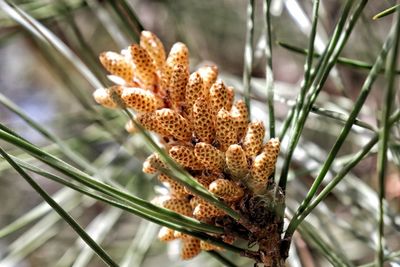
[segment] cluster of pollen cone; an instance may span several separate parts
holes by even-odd
[[[97,103],[109,108],[129,108],[136,112],[136,120],[146,129],[158,135],[169,155],[184,168],[201,184],[217,197],[238,211],[238,203],[247,195],[263,194],[275,185],[270,177],[274,170],[280,146],[279,139],[271,139],[264,143],[265,127],[261,121],[250,122],[246,105],[242,100],[234,101],[234,89],[218,79],[218,68],[212,65],[203,66],[191,73],[189,69],[189,51],[184,43],[175,43],[167,56],[160,40],[152,32],[142,31],[140,44],[133,44],[119,53],[113,52],[105,52],[100,55],[100,61],[109,73],[109,77],[116,85],[106,88],[95,90],[94,97]],[[166,175],[158,172],[159,166],[166,166],[161,160],[158,154],[154,153],[147,158],[143,165],[143,172],[150,174],[158,174],[158,178],[169,190],[169,195],[160,197],[157,203],[166,208],[186,216],[192,217],[206,223],[215,224],[216,218],[226,216],[224,212],[206,201],[194,195],[182,185]],[[158,234],[161,241],[182,240],[181,259],[191,259],[203,250],[218,250],[218,247],[182,233],[163,227]],[[234,241],[234,237],[228,234],[216,236],[229,243]],[[130,120],[126,125],[126,131],[133,133],[137,131]]]

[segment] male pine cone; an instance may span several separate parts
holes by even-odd
[[[215,65],[204,66],[190,74],[189,51],[184,43],[175,43],[167,57],[162,42],[152,32],[142,31],[140,44],[134,44],[120,53],[105,52],[100,55],[100,61],[109,73],[110,78],[119,84],[110,87],[96,90],[93,95],[96,102],[108,108],[129,108],[135,112],[136,119],[144,128],[157,134],[165,145],[165,149],[171,157],[212,193],[234,209],[238,209],[239,203],[243,198],[264,193],[274,184],[270,177],[273,173],[279,152],[279,139],[271,139],[264,144],[265,128],[261,121],[249,122],[247,107],[241,99],[234,103],[234,89],[218,79],[218,69]],[[193,194],[182,185],[161,172],[158,177],[170,189],[170,196],[160,204],[166,208],[186,216],[190,216],[207,223],[215,224],[217,219],[227,216],[222,210]],[[162,227],[158,237],[163,241],[170,241],[178,238],[182,240],[181,258],[186,260],[196,256],[202,250],[221,249],[196,238],[180,234],[170,229]],[[167,167],[156,153],[149,156],[143,164],[143,172],[150,174],[158,173],[159,167]],[[132,122],[127,122],[126,129],[132,133],[137,132]],[[218,237],[225,240],[234,240],[234,236],[227,233]]]

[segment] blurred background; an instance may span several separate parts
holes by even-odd
[[[76,70],[72,65],[53,50],[42,44],[0,10],[0,93],[12,101],[24,112],[81,154],[97,167],[98,174],[128,187],[135,195],[151,199],[157,191],[163,190],[153,177],[141,173],[141,164],[149,153],[138,136],[129,136],[124,130],[125,118],[115,112],[98,107],[90,97],[94,89]],[[218,65],[222,78],[237,89],[236,99],[241,98],[246,26],[246,13],[247,1],[235,0],[195,1],[191,0],[124,0],[145,29],[156,33],[164,43],[167,50],[178,40],[189,46],[192,72],[200,64],[211,61]],[[75,234],[56,214],[35,208],[43,200],[0,159],[0,266],[103,266],[101,262],[82,245]],[[116,1],[84,0],[53,1],[49,0],[13,1],[23,10],[40,21],[53,32],[81,58],[103,83],[110,85],[96,56],[103,51],[118,51],[136,41],[135,36],[140,29],[131,18],[125,7]],[[33,176],[52,194],[57,194],[63,206],[102,243],[104,247],[116,260],[126,260],[134,266],[222,266],[206,254],[188,262],[178,261],[176,244],[166,245],[156,240],[157,227],[134,216],[81,196],[39,176]],[[373,260],[377,205],[376,148],[353,171],[324,203],[310,216],[309,221],[317,228],[323,227],[322,238],[357,265]],[[275,104],[279,130],[288,110],[297,96],[303,76],[305,57],[284,47],[281,43],[300,48],[307,48],[312,1],[272,0],[273,65],[276,99]],[[288,191],[288,207],[294,210],[304,197],[321,163],[334,142],[343,124],[324,115],[313,113],[308,120],[300,146],[296,151]],[[380,50],[392,24],[392,16],[373,21],[372,16],[393,5],[397,1],[369,1],[343,52],[343,56],[372,64]],[[317,101],[318,108],[348,114],[369,71],[339,64],[332,72]],[[265,107],[265,66],[262,1],[255,1],[255,26],[253,74],[254,105],[253,118],[268,122]],[[400,206],[399,147],[398,139],[393,140],[387,184],[388,215],[387,240],[390,251],[400,250],[400,219],[398,215]],[[54,144],[23,121],[19,116],[0,104],[0,121],[30,141],[63,158]],[[298,234],[295,238],[289,266],[330,266],[316,245]],[[320,17],[315,51],[322,52],[344,5],[344,1],[321,1]],[[380,76],[358,118],[374,128],[379,125],[375,118],[380,111],[384,77]],[[352,130],[330,176],[373,135],[370,130],[355,126]],[[97,125],[94,111],[98,111],[104,119],[116,126],[111,134]],[[19,150],[0,142],[11,153],[36,164],[40,164]],[[248,261],[241,259],[243,266],[250,266]]]

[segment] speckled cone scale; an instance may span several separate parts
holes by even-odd
[[[173,45],[168,56],[163,69],[162,74],[161,83],[162,81],[162,87],[165,89],[169,87],[173,69],[176,65],[180,64],[183,65],[189,70],[189,53],[188,49],[186,45],[180,42],[178,42]]]
[[[105,52],[101,53],[99,57],[100,61],[107,71],[114,75],[118,76],[125,80],[126,82],[130,82],[132,81],[134,76],[133,73],[133,66],[132,62],[122,55],[114,52],[108,51],[109,52]]]
[[[200,240],[196,238],[192,237],[187,239],[182,240],[182,244],[180,256],[182,260],[187,260],[191,259],[196,256],[201,252],[200,244]]]
[[[175,181],[170,181],[172,182],[167,183],[167,185],[170,190],[171,196],[178,199],[186,199],[189,195],[186,191],[184,186],[179,183]]]
[[[174,66],[171,76],[169,90],[169,94],[173,110],[179,111],[181,110],[181,106],[184,104],[185,98],[186,85],[187,85],[189,77],[189,73],[187,67],[181,64],[177,64],[179,65]]]
[[[269,176],[274,172],[275,167],[276,159],[275,155],[262,152],[262,153],[256,156],[253,163],[251,171],[252,175],[251,174],[251,179],[249,181],[252,186],[253,186],[253,190],[257,192],[258,191],[262,190],[267,187],[268,181]]]
[[[172,197],[178,199],[183,199],[185,200],[188,196],[189,194],[184,186],[170,177],[164,174],[160,174],[158,177],[159,181],[163,183],[164,185],[168,187],[169,190]]]
[[[164,47],[162,43],[158,37],[153,33],[149,31],[143,31],[141,32],[140,41],[140,46],[145,49],[153,61],[153,63],[156,67],[158,71],[162,70],[164,66],[166,58],[166,55]]]
[[[196,100],[200,97],[204,95],[204,85],[203,80],[198,72],[195,72],[190,75],[186,88],[185,93],[185,109],[187,113],[191,116],[193,108],[193,106]]]
[[[226,151],[229,146],[237,142],[237,128],[234,120],[230,113],[224,108],[223,108],[218,112],[216,120],[216,140],[218,141],[219,147],[221,151]]]
[[[141,88],[129,87],[125,87],[122,92],[121,97],[127,107],[131,108],[138,112],[150,112],[154,111],[159,108],[163,105],[162,100],[160,99],[154,94],[150,91]]]
[[[160,241],[167,242],[171,241],[176,239],[176,236],[175,238],[174,233],[175,231],[169,228],[165,227],[161,227],[158,233],[158,238]]]
[[[143,164],[143,168],[142,170],[144,173],[151,174],[157,173],[158,171],[156,167],[159,166],[165,168],[167,167],[165,163],[161,160],[160,156],[156,153],[154,153],[149,156],[146,159]]]
[[[194,176],[194,179],[204,187],[205,187],[207,190],[209,186],[214,180],[221,178],[219,177],[221,176],[212,174],[210,175],[204,175]],[[186,191],[187,193],[191,193],[187,188]],[[195,207],[194,205],[193,209]]]
[[[249,170],[246,155],[243,149],[240,145],[234,144],[227,149],[227,150],[225,154],[226,158],[226,165],[228,169],[228,172],[236,179],[243,179],[248,172]]]
[[[255,157],[261,149],[264,137],[265,132],[265,128],[262,122],[258,121],[254,122],[252,122],[248,124],[248,126],[246,134],[243,141],[243,148],[248,158],[249,157]]]
[[[192,127],[188,120],[187,120],[177,112],[167,108],[156,110],[156,117],[161,127],[162,127],[171,135],[178,140],[183,141],[190,141],[192,136]]]
[[[204,175],[196,176],[195,179],[206,188],[214,181],[218,179],[220,179],[221,175],[213,174],[209,175]]]
[[[193,237],[187,234],[181,233],[183,232],[175,231],[174,233],[174,237],[178,239],[185,240],[187,240],[193,238]]]
[[[224,168],[225,162],[225,158],[224,153],[211,145],[207,143],[202,142],[195,144],[195,147],[194,152],[197,158],[203,165],[206,169],[214,171],[220,171]]]
[[[244,136],[246,132],[248,124],[248,111],[244,101],[242,100],[238,100],[234,105],[232,108],[231,112],[232,116],[233,117],[237,127],[238,131],[238,140],[241,140]]]
[[[243,197],[244,193],[243,189],[234,182],[229,180],[223,179],[218,179],[214,181],[209,185],[209,191],[214,194],[218,197],[224,200],[229,202],[231,201],[235,201],[239,200]]]
[[[209,90],[214,83],[216,82],[218,75],[218,67],[214,65],[210,66],[204,66],[198,69],[197,72],[199,73],[203,80],[204,84],[204,88],[206,96],[208,96],[209,92]]]
[[[234,88],[230,86],[227,86],[226,89],[226,97],[225,108],[228,112],[229,111],[232,109],[234,102],[235,93],[234,92]]]
[[[162,136],[169,136],[170,134],[159,122],[159,118],[158,118],[156,113],[154,112],[150,112],[152,113],[142,113],[137,115],[136,118],[137,122],[141,124],[144,128],[150,131],[152,131]]]
[[[165,208],[173,211],[182,215],[188,216],[191,217],[192,215],[192,208],[189,202],[189,201],[181,199],[172,198],[168,198],[168,199],[162,201],[161,205]]]
[[[213,116],[211,107],[209,102],[206,97],[203,96],[198,98],[195,102],[193,106],[193,111],[192,115],[194,131],[195,136],[198,140],[202,142],[211,143],[215,136],[215,130],[214,126],[215,122],[215,117]]]
[[[122,100],[123,99],[120,99],[122,92],[122,87],[117,85],[118,86],[113,86],[109,88],[100,88],[95,90],[93,94],[93,96],[96,102],[101,105],[108,108],[117,108],[125,105]]]
[[[200,248],[205,251],[219,250],[219,251],[224,249],[220,247],[204,241],[202,239],[200,242]]]
[[[158,82],[158,77],[156,73],[156,68],[154,64],[152,59],[145,49],[136,44],[130,45],[130,51],[133,63],[135,64],[135,74],[140,80],[145,88],[148,89],[153,90]]]
[[[197,201],[198,204],[195,207],[193,211],[193,215],[196,219],[201,220],[208,220],[212,218],[225,215],[224,211],[211,204],[207,202],[202,199],[198,198]]]
[[[227,95],[226,88],[224,84],[221,80],[218,80],[211,86],[210,91],[210,101],[213,113],[216,116],[220,109],[225,107],[227,99]]]
[[[278,138],[271,138],[265,145],[263,149],[263,152],[265,152],[268,154],[272,155],[276,158],[278,157],[280,150],[280,142]]]
[[[179,164],[186,168],[189,168],[193,170],[200,170],[204,168],[202,164],[199,163],[195,155],[193,147],[184,146],[180,145],[177,145],[172,147],[169,151],[169,155]]]

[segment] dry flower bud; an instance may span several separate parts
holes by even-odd
[[[130,50],[132,58],[133,63],[135,64],[135,74],[141,81],[144,87],[147,89],[153,90],[158,82],[158,78],[156,72],[156,68],[150,56],[145,49],[136,44],[130,45]]]
[[[178,140],[183,141],[190,141],[192,136],[192,128],[190,122],[178,113],[177,112],[167,108],[156,110],[156,117],[160,126],[165,128],[168,133]]]
[[[214,124],[214,118],[210,104],[207,98],[203,96],[198,98],[195,102],[193,106],[193,123],[195,135],[198,140],[203,142],[210,143],[213,141],[215,135]]]
[[[107,71],[114,75],[118,76],[122,78],[126,81],[128,82],[132,82],[133,78],[133,64],[127,58],[120,54],[114,52],[108,51],[109,52],[105,52],[101,53],[99,57],[100,61]]]
[[[243,141],[243,148],[248,158],[249,157],[255,157],[261,149],[264,136],[265,132],[265,128],[262,122],[260,121],[255,121],[257,122],[252,122],[248,124],[247,132]]]
[[[239,200],[243,197],[244,193],[243,189],[238,185],[234,182],[229,180],[223,179],[218,179],[214,181],[209,185],[209,191],[214,194],[218,197],[226,201],[235,201]]]
[[[182,240],[182,243],[181,252],[180,256],[182,260],[188,260],[193,258],[198,255],[201,251],[200,244],[200,240],[196,238],[192,237],[187,239]]]
[[[147,52],[153,61],[153,63],[156,67],[158,70],[162,70],[164,66],[166,58],[166,55],[164,47],[162,43],[158,37],[153,33],[149,31],[143,31],[141,32],[140,41],[140,46],[144,48]]]
[[[195,144],[195,147],[194,152],[198,160],[204,165],[205,169],[211,170],[214,171],[219,171],[223,169],[225,164],[225,157],[223,152],[214,147],[210,144],[202,142]]]
[[[226,151],[229,146],[237,142],[237,130],[235,122],[233,118],[229,112],[223,108],[218,112],[216,120],[216,140],[218,141],[220,148],[222,151]]]
[[[129,88],[125,87],[123,89],[121,97],[127,107],[131,108],[139,112],[150,112],[154,111],[159,108],[163,106],[162,100],[160,99],[151,92],[141,88]]]

